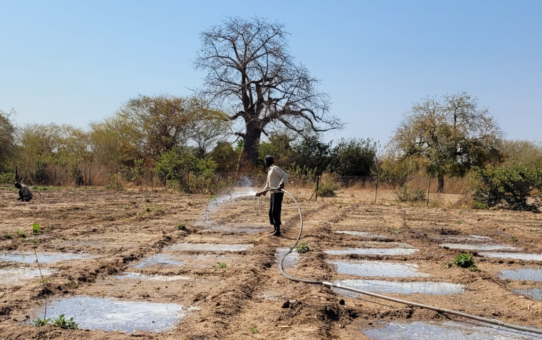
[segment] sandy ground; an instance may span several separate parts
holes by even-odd
[[[43,252],[84,253],[97,256],[93,258],[44,264],[42,268],[58,270],[47,279],[45,290],[38,279],[27,280],[19,285],[0,285],[0,339],[126,339],[135,337],[154,339],[367,339],[360,330],[379,326],[378,321],[441,320],[450,318],[435,312],[368,297],[350,298],[339,295],[322,286],[289,281],[280,274],[275,257],[275,248],[291,246],[297,235],[299,221],[295,204],[285,198],[283,217],[284,235],[280,238],[267,236],[264,231],[256,232],[250,228],[267,228],[267,199],[246,198],[222,205],[207,221],[207,226],[202,224],[209,196],[131,190],[118,192],[91,188],[46,191],[30,203],[18,203],[15,192],[3,188],[0,192],[0,252]],[[417,264],[419,271],[429,274],[430,278],[380,279],[384,280],[445,282],[467,285],[467,292],[455,295],[388,295],[517,324],[542,327],[542,302],[513,293],[513,289],[542,287],[542,283],[498,279],[497,275],[502,269],[542,268],[542,262],[489,258],[474,252],[478,272],[445,264],[463,251],[439,247],[440,237],[448,235],[466,236],[472,234],[491,237],[492,242],[521,248],[522,252],[542,254],[542,213],[418,207],[394,204],[392,192],[382,192],[380,205],[371,204],[375,193],[351,190],[333,198],[301,202],[305,225],[302,242],[310,244],[311,251],[302,255],[296,267],[287,269],[288,273],[295,276],[326,281],[358,278],[337,273],[327,260],[367,260]],[[42,307],[45,297],[51,300],[82,295],[117,298],[122,300],[177,303],[194,309],[170,331],[159,333],[140,333],[128,334],[95,330],[63,330],[50,326],[36,328],[27,324]],[[386,241],[407,243],[420,251],[406,256],[351,255],[327,255],[324,250],[364,246],[361,242],[382,240],[333,233],[340,230],[372,232],[387,236]],[[239,252],[178,251],[167,248],[179,242],[204,243],[253,244],[253,248]],[[139,261],[164,251],[183,259],[183,265],[133,268]],[[157,281],[118,280],[114,277],[125,272],[137,272],[148,275],[185,276],[187,280]],[[0,261],[0,269],[27,267],[35,265]],[[42,227],[37,243],[30,242],[33,222]],[[454,202],[458,196],[440,197],[443,202]],[[180,223],[186,224],[187,230],[177,230]],[[27,238],[19,238],[17,229],[24,232]],[[225,263],[227,268],[218,268],[217,262]],[[251,233],[238,232],[246,227]]]

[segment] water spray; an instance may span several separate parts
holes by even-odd
[[[441,313],[445,313],[459,316],[499,326],[516,330],[540,334],[542,334],[542,330],[533,328],[506,323],[495,319],[491,319],[447,309],[394,298],[361,290],[346,286],[329,282],[305,279],[291,276],[285,273],[283,266],[283,261],[296,247],[301,237],[303,229],[303,218],[301,209],[299,204],[294,197],[287,191],[281,188],[281,191],[287,194],[296,204],[299,212],[300,222],[300,230],[294,245],[284,254],[279,263],[279,268],[283,276],[293,281],[315,284],[321,284],[330,288],[336,288],[346,290],[365,295],[377,298],[421,308],[433,310]],[[277,188],[272,188],[265,191],[280,190]]]

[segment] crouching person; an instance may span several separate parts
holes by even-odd
[[[24,202],[29,202],[33,197],[33,195],[30,189],[26,185],[19,183],[15,183],[15,187],[19,189],[19,196],[18,200],[20,200]]]

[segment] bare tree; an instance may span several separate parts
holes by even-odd
[[[214,102],[219,102],[233,112],[228,117],[232,122],[242,118],[244,125],[244,131],[235,132],[244,139],[243,151],[249,161],[256,164],[261,134],[267,134],[266,128],[270,125],[279,124],[299,133],[308,125],[313,131],[324,131],[342,126],[337,118],[328,115],[329,107],[328,95],[317,91],[318,80],[310,75],[309,71],[302,65],[295,64],[289,51],[286,33],[282,24],[268,22],[259,18],[245,20],[238,18],[228,18],[222,25],[213,27],[201,34],[202,47],[195,62],[196,69],[208,71],[202,95]]]

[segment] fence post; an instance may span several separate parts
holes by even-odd
[[[317,201],[318,196],[319,184],[319,180],[320,176],[317,176],[316,190],[315,193],[315,201]]]
[[[430,189],[431,177],[429,177],[428,189],[427,198],[427,202],[426,207],[428,207],[429,201]]]
[[[377,180],[375,184],[375,205],[377,204],[377,200],[378,186],[378,174],[377,176]]]

